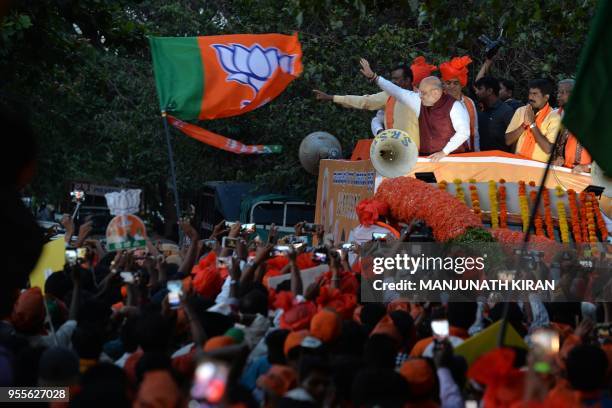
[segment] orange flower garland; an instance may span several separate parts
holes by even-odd
[[[544,188],[542,191],[542,196],[544,208],[544,219],[546,227],[546,233],[547,237],[554,240],[555,239],[554,232],[554,226],[550,204],[550,194],[548,188]]]
[[[499,187],[499,228],[507,228],[507,212],[506,193],[505,180],[500,178],[499,182],[500,186]]]
[[[606,241],[608,237],[608,231],[600,209],[594,193],[591,192],[591,200],[594,204],[594,211],[596,216],[597,224],[598,227],[600,232],[601,238],[602,241]]]
[[[589,237],[587,221],[586,210],[586,194],[584,191],[579,194],[580,206],[580,210],[581,230],[583,242],[588,243],[589,241]]]
[[[568,196],[568,200],[570,209],[572,229],[572,232],[574,236],[574,240],[577,244],[583,242],[581,230],[580,225],[580,219],[577,204],[575,191],[572,188],[567,191]]]
[[[493,229],[499,228],[498,214],[498,210],[497,191],[495,181],[491,180],[488,182],[489,188],[490,209],[491,219],[491,225]]]
[[[564,243],[570,243],[569,236],[569,230],[565,206],[562,199],[561,199],[565,194],[562,188],[558,186],[556,190],[556,195],[560,198],[557,202],[557,210],[561,240]]]
[[[473,183],[469,187],[470,192],[470,196],[472,203],[472,208],[475,214],[481,217],[481,211],[477,188]]]
[[[529,207],[527,198],[526,193],[526,186],[525,182],[521,180],[518,184],[519,204],[520,208],[523,227],[523,232],[527,231],[529,224]]]
[[[384,180],[379,187],[374,197],[388,204],[392,217],[399,221],[409,222],[415,219],[421,219],[432,229],[434,237],[438,242],[446,242],[466,232],[469,227],[482,227],[482,223],[479,217],[472,212],[470,208],[447,192],[442,192],[436,187],[411,177],[399,177]]]
[[[446,191],[447,189],[447,182],[445,180],[441,180],[443,181],[438,182],[438,186],[441,191]]]
[[[539,208],[538,207],[535,211],[535,218],[534,222],[535,230],[535,234],[538,236],[545,236],[544,230],[543,227],[543,221],[540,214]],[[530,197],[533,207],[536,203],[537,193],[535,190],[531,190],[533,191],[530,191]]]
[[[589,240],[590,243],[598,242],[597,238],[595,222],[595,217],[593,209],[593,204],[591,200],[590,194],[588,195],[585,194],[585,210],[587,222],[587,228]]]

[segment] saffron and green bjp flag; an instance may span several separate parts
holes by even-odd
[[[592,21],[589,34],[581,55],[575,86],[564,114],[563,122],[574,134],[608,176],[612,176],[612,113],[612,61],[612,27],[609,20],[612,15],[612,0],[603,0],[598,2],[597,9]]]
[[[295,79],[301,74],[303,68],[301,63],[302,51],[297,35],[265,34],[240,34],[230,35],[194,37],[154,37],[150,38],[156,84],[162,113],[168,115],[169,123],[189,136],[218,148],[237,153],[251,154],[280,152],[280,146],[249,146],[185,122],[196,120],[207,120],[240,115],[258,108],[273,100]]]

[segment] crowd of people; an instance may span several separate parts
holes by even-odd
[[[5,386],[69,387],[70,402],[54,402],[51,406],[124,406],[147,407],[225,406],[260,407],[375,407],[558,407],[609,406],[612,348],[594,327],[595,322],[609,321],[606,304],[554,303],[509,303],[508,322],[532,347],[506,347],[482,349],[474,362],[454,353],[454,347],[502,319],[504,304],[408,302],[397,299],[383,303],[362,302],[360,288],[362,269],[358,246],[326,241],[321,225],[309,238],[300,222],[293,235],[279,239],[273,227],[266,242],[242,230],[239,222],[228,228],[222,221],[205,240],[186,219],[179,223],[189,245],[148,242],[146,249],[106,253],[102,245],[88,237],[87,223],[74,232],[69,216],[64,219],[67,245],[86,248],[85,255],[48,277],[43,288],[27,286],[27,282],[8,279],[3,291],[0,330],[0,385]],[[543,327],[560,338],[560,345],[542,349],[532,337]],[[321,265],[328,269],[309,284],[304,283],[302,271]],[[432,321],[448,321],[448,333],[440,338],[433,330]],[[574,273],[580,266],[568,258],[562,265],[561,274]],[[311,250],[327,257],[316,257],[308,246],[313,239],[320,244]],[[179,295],[173,297],[171,283],[180,282]],[[24,211],[21,222],[32,217]],[[281,275],[287,279],[272,284]],[[405,232],[397,239],[406,240]]]
[[[512,81],[493,77],[489,75],[494,59],[487,58],[472,83],[468,84],[469,71],[468,66],[473,62],[469,56],[456,57],[437,66],[427,63],[424,57],[418,56],[411,65],[401,64],[392,68],[389,82],[373,72],[367,61],[362,60],[362,73],[381,88],[382,92],[370,95],[331,95],[319,90],[314,90],[317,100],[332,101],[344,107],[377,111],[371,122],[371,133],[375,136],[385,129],[395,128],[405,131],[417,145],[420,155],[429,156],[434,162],[451,153],[459,153],[497,150],[517,154],[528,159],[546,162],[552,153],[555,165],[571,168],[575,172],[590,172],[591,157],[569,130],[562,125],[563,110],[569,99],[574,85],[574,79],[562,79],[557,85],[557,108],[552,107],[554,83],[547,79],[533,79],[526,84],[529,102],[525,104],[514,98],[515,87]],[[558,133],[560,139],[553,152],[553,145]],[[432,74],[439,69],[440,77]]]
[[[611,406],[612,347],[608,304],[571,302],[480,303],[410,302],[400,299],[365,303],[359,286],[367,266],[360,259],[359,243],[338,243],[327,240],[321,225],[309,234],[300,222],[290,237],[280,237],[273,226],[266,240],[242,230],[239,221],[228,228],[223,220],[205,237],[186,219],[179,223],[187,245],[147,240],[146,248],[108,252],[99,241],[89,236],[91,225],[86,222],[76,229],[70,216],[64,219],[66,247],[85,250],[76,259],[48,276],[43,287],[30,287],[28,276],[39,258],[46,239],[18,194],[32,177],[36,156],[33,132],[17,115],[0,115],[8,137],[15,142],[15,164],[7,171],[0,205],[13,242],[0,283],[0,387],[68,387],[70,400],[53,402],[50,406],[93,407],[193,407],[197,406],[266,407],[603,407]],[[541,80],[530,82],[529,105],[518,108],[512,97],[510,83],[483,76],[474,83],[478,104],[463,94],[469,58],[463,57],[441,65],[442,79],[429,75],[435,67],[418,58],[410,70],[403,66],[393,70],[390,82],[378,76],[362,61],[363,74],[382,88],[383,93],[366,97],[333,96],[334,103],[384,112],[373,118],[373,133],[396,126],[407,131],[423,153],[436,160],[455,151],[494,149],[508,150],[514,143],[518,153],[540,161],[553,153],[551,135],[559,129],[561,112],[552,110],[548,103],[552,88]],[[456,346],[478,335],[504,317],[527,346],[492,346],[478,350],[474,360],[455,352]],[[557,163],[574,167],[589,157],[567,131]],[[573,259],[563,259],[559,277],[575,276],[581,266]],[[559,85],[559,106],[565,104],[573,83],[566,81]],[[448,334],[436,333],[432,322],[447,322]],[[307,285],[304,271],[319,270],[313,282]],[[537,332],[559,340],[545,345]],[[567,148],[578,150],[574,156],[567,156]],[[331,97],[318,91],[320,100]]]

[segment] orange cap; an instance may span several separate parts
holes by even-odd
[[[340,335],[342,327],[342,323],[341,319],[337,313],[331,310],[323,309],[316,313],[313,317],[310,324],[310,331],[313,336],[325,343],[333,341]]]
[[[424,359],[416,358],[418,359],[409,359],[404,362],[400,369],[400,374],[406,379],[409,384],[412,395],[417,396],[422,396],[428,394],[433,390],[435,383],[434,376],[434,372],[430,364]]]
[[[211,338],[205,343],[204,348],[204,352],[208,352],[236,344],[234,338],[230,336],[222,335],[224,336],[216,336]]]
[[[288,356],[290,350],[298,346],[300,346],[304,338],[308,336],[309,334],[308,330],[301,330],[297,331],[290,332],[285,341],[284,346],[284,352],[285,356]]]

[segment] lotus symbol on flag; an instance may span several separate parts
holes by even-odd
[[[274,47],[265,48],[256,43],[249,48],[239,44],[232,44],[228,45],[220,44],[212,44],[217,54],[219,62],[223,69],[228,75],[226,80],[233,81],[249,86],[255,93],[253,100],[260,90],[276,71],[279,67],[284,73],[293,74],[293,62],[296,56],[283,53]],[[248,105],[249,101],[243,101],[243,105]]]

